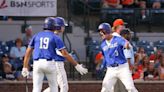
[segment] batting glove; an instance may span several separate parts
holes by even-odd
[[[29,74],[29,72],[27,68],[23,68],[22,71],[22,75],[23,77],[27,77]]]
[[[87,74],[88,73],[88,69],[83,67],[82,64],[77,64],[75,67],[78,72],[82,75]]]

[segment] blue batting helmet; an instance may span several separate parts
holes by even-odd
[[[54,17],[54,20],[56,24],[55,25],[55,29],[57,30],[61,30],[61,27],[64,27],[68,25],[66,24],[64,18],[60,17],[56,17],[55,19]]]
[[[108,23],[101,23],[98,28],[99,32],[100,30],[104,30],[105,33],[110,34],[112,31],[111,25]]]
[[[44,30],[55,30],[55,24],[56,24],[53,17],[47,17],[44,22]]]

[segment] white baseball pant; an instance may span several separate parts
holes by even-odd
[[[68,92],[68,84],[66,72],[64,66],[64,62],[56,61],[56,66],[57,70],[56,68],[57,72],[57,82],[60,89],[60,92]],[[50,88],[48,88],[50,87],[46,88],[43,92],[50,92]]]
[[[107,71],[105,76],[103,80],[101,92],[112,92],[112,86],[113,88],[117,80],[117,78],[119,78],[125,86],[125,88],[126,88],[128,92],[138,92],[135,87],[134,84],[131,73],[129,69],[129,67],[128,63],[127,63],[120,65],[116,67],[107,67]]]
[[[56,72],[56,68],[55,61],[48,61],[45,59],[39,59],[38,61],[34,61],[33,68],[33,91],[31,92],[41,92],[42,88],[43,81],[44,75],[47,77],[49,86],[51,90],[49,91],[52,92],[58,92],[57,81]]]

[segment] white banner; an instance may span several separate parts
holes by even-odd
[[[57,0],[0,0],[0,16],[56,16],[57,14]]]

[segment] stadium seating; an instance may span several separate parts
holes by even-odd
[[[11,47],[15,46],[15,40],[9,40],[11,41],[6,41],[6,45],[7,45],[10,51]]]
[[[164,52],[164,41],[163,40],[159,40],[154,42],[154,46],[158,49],[162,49]]]
[[[154,44],[155,45],[164,45],[164,41],[162,40],[157,40],[159,41],[155,41]]]
[[[1,45],[1,47],[0,48],[3,53],[7,53],[8,55],[9,51],[10,51],[8,46],[6,45]]]
[[[94,40],[90,40],[89,42],[88,40],[86,52],[88,57],[92,56],[92,52],[95,48],[96,49],[97,46],[97,49],[100,44],[99,41]]]
[[[154,10],[150,10],[152,18],[151,21],[152,25],[157,26],[162,26],[163,23],[164,25],[164,22],[160,20],[164,20],[164,16],[163,18],[164,14],[164,9],[152,9]]]
[[[154,48],[155,47],[151,46],[148,45],[144,47],[145,51],[148,55],[149,56],[152,54],[154,54]]]
[[[118,18],[122,18],[124,20],[128,23],[128,26],[133,26],[130,24],[133,24],[134,20],[133,22],[134,18],[135,17],[130,17],[134,15],[134,10],[132,9],[110,9],[102,8],[101,11],[102,16],[101,14],[101,16],[103,20],[99,20],[105,22],[109,22],[111,25],[113,21]]]
[[[137,46],[133,46],[134,53],[138,52],[137,51]]]
[[[150,44],[148,41],[142,40],[137,42],[137,46],[151,45]]]

